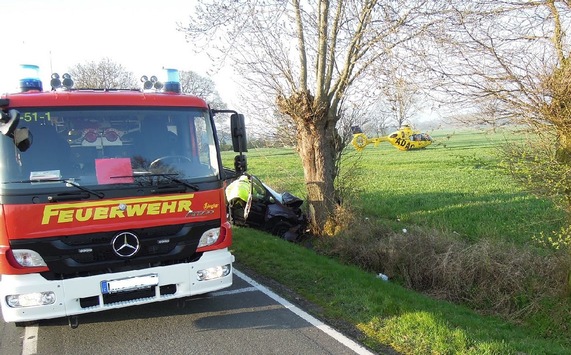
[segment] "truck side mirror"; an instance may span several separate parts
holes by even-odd
[[[7,112],[3,111],[0,111],[0,134],[4,135],[13,139],[14,143],[19,151],[24,152],[31,146],[32,142],[32,135],[28,128],[17,128],[20,118],[20,113],[16,110],[12,109]]]
[[[1,110],[0,125],[0,133],[6,136],[12,137],[15,130],[19,123],[20,115],[17,110],[12,109],[7,112]]]
[[[18,128],[15,130],[13,135],[14,143],[19,151],[24,152],[32,145],[33,138],[32,134],[29,130],[28,128],[24,127],[22,128]]]
[[[234,152],[247,152],[247,142],[244,115],[235,113],[231,115],[231,129],[232,143]]]

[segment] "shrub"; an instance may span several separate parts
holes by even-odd
[[[527,246],[518,246],[509,243],[484,239],[469,243],[451,234],[418,228],[396,233],[379,223],[365,218],[350,217],[346,210],[342,219],[346,227],[334,237],[321,239],[316,243],[316,249],[323,253],[372,272],[386,274],[390,280],[398,282],[406,287],[437,298],[468,306],[482,313],[498,315],[510,320],[521,321],[550,317],[541,314],[543,305],[547,302],[560,304],[548,309],[567,315],[558,315],[560,322],[555,327],[569,323],[571,316],[569,312],[564,312],[561,307],[571,308],[569,300],[569,271],[571,267],[571,255],[568,250],[542,250]]]

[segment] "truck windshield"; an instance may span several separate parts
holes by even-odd
[[[148,107],[123,109],[94,107],[75,109],[18,109],[21,115],[19,128],[27,127],[32,134],[32,146],[24,152],[18,151],[11,138],[0,136],[0,181],[6,189],[15,184],[22,189],[24,185],[35,186],[34,182],[72,181],[83,186],[134,183],[138,183],[138,176],[157,176],[162,174],[181,180],[195,180],[216,179],[219,167],[213,127],[207,111],[187,108],[152,109]]]

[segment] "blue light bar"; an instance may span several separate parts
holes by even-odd
[[[179,93],[181,92],[180,81],[179,71],[177,69],[165,68],[166,75],[166,79],[164,85],[164,91],[167,92]]]
[[[21,64],[20,67],[21,74],[20,75],[20,88],[21,92],[34,91],[42,91],[43,89],[42,83],[39,77],[39,66],[35,65],[27,64]]]

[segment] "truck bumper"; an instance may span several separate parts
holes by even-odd
[[[219,290],[232,285],[232,265],[235,257],[226,249],[204,252],[199,261],[191,263],[171,265],[124,272],[53,281],[48,281],[38,274],[14,275],[2,275],[0,282],[0,300],[3,317],[6,322],[20,322],[63,317],[88,313],[191,296]],[[45,292],[55,299],[50,305],[10,306],[7,300],[13,295],[31,294]],[[201,281],[199,275],[204,275],[209,268],[229,266],[229,271],[227,275]]]

